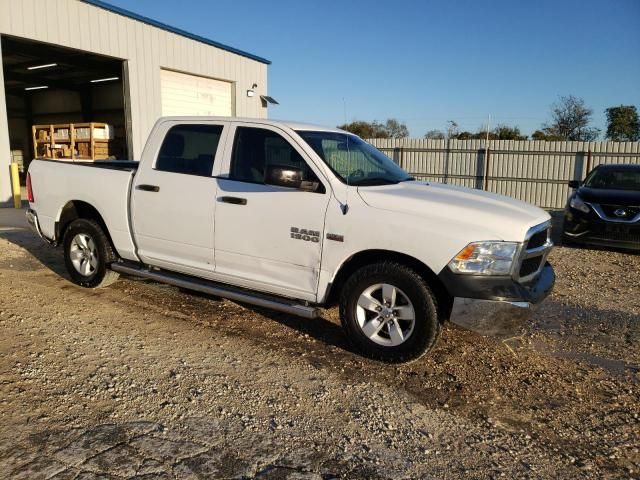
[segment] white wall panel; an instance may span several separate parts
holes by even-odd
[[[161,71],[161,92],[162,116],[232,116],[232,84],[228,82],[166,70]]]

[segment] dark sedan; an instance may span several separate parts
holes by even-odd
[[[576,189],[569,198],[565,210],[563,236],[566,243],[578,243],[640,250],[640,165],[600,165],[591,171],[583,182],[570,181],[569,186]]]

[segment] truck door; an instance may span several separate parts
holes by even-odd
[[[163,142],[157,152],[145,150],[143,163],[134,180],[132,192],[132,224],[139,256],[144,262],[152,265],[202,276],[211,276],[214,269],[214,224],[213,219],[217,187],[212,174],[224,130],[229,125],[223,122],[168,122],[159,127],[158,135],[162,135],[163,127],[165,133]]]
[[[275,293],[313,300],[316,294],[324,233],[324,220],[330,196],[328,184],[304,152],[285,131],[275,127],[251,124],[236,124],[229,137],[228,149],[223,167],[224,174],[216,179],[217,187],[215,244],[216,276],[236,284]],[[316,184],[313,191],[266,184],[265,173],[270,166],[301,168],[305,185]]]

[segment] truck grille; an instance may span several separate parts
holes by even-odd
[[[543,246],[547,241],[549,237],[550,232],[548,227],[547,229],[541,231],[534,234],[529,240],[526,247],[528,249],[539,248]]]
[[[527,258],[522,261],[521,266],[519,272],[519,277],[526,277],[537,272],[540,267],[541,262],[543,257],[542,256]]]
[[[550,239],[550,224],[547,222],[531,228],[528,233],[519,256],[514,275],[515,279],[521,282],[525,282],[534,278],[542,269],[546,263],[546,259],[553,245]]]

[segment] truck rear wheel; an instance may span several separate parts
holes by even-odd
[[[406,362],[418,359],[434,346],[439,336],[440,328],[436,298],[424,279],[411,268],[396,262],[382,262],[360,268],[347,280],[342,291],[340,303],[340,315],[342,324],[353,344],[366,356],[388,362]]]
[[[109,264],[115,261],[117,257],[108,238],[99,224],[95,220],[77,219],[70,224],[65,233],[63,242],[66,267],[73,281],[80,286],[88,288],[98,288],[108,286],[117,280],[119,274],[109,269]]]

